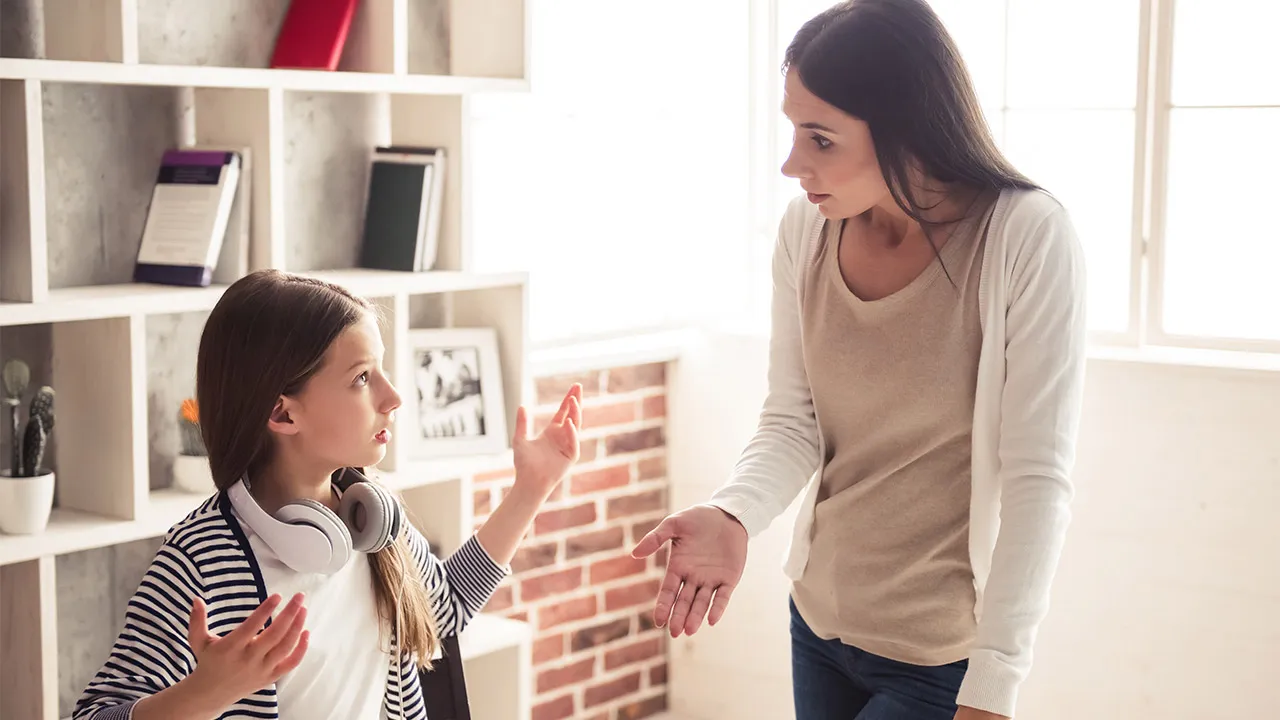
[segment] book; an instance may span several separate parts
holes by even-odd
[[[363,268],[405,271],[427,271],[434,268],[437,258],[441,222],[446,151],[442,148],[434,147],[384,146],[373,149],[359,262]]]
[[[221,253],[241,172],[240,153],[232,151],[184,149],[171,149],[164,153],[150,203],[134,270],[134,282],[198,286],[209,286]]]
[[[278,33],[270,64],[271,68],[335,70],[339,63],[359,0],[292,0]]]

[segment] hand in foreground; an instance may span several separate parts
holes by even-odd
[[[669,516],[641,540],[632,551],[633,557],[648,557],[669,540],[671,544],[665,579],[657,597],[655,609],[655,623],[659,628],[669,624],[671,637],[676,638],[683,632],[692,636],[699,628],[705,615],[710,625],[715,625],[722,617],[745,566],[748,537],[746,530],[736,519],[715,506],[697,505]]]
[[[1009,717],[965,706],[959,706],[958,710],[953,720],[1012,720]]]
[[[208,631],[206,609],[200,598],[195,599],[189,623],[188,640],[198,663],[190,678],[208,694],[229,705],[272,684],[300,663],[308,647],[309,632],[303,629],[307,612],[302,604],[303,596],[297,593],[266,630],[261,629],[282,599],[274,594],[265,601],[243,622],[224,636],[213,635]]]
[[[581,457],[578,434],[582,421],[582,386],[575,383],[566,394],[550,423],[535,437],[528,437],[528,412],[523,406],[518,409],[513,440],[513,455],[515,470],[513,489],[526,490],[536,496],[545,498],[565,476],[569,469]]]

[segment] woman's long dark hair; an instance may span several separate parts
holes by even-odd
[[[939,221],[925,217],[926,206],[912,185],[909,171],[913,164],[927,179],[980,191],[1014,188],[1038,189],[1037,185],[1016,170],[997,148],[981,110],[973,85],[954,41],[926,0],[845,0],[804,23],[784,53],[783,72],[794,69],[805,87],[821,100],[868,124],[883,177],[898,207],[928,230]]]

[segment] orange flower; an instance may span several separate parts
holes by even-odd
[[[187,398],[182,403],[181,412],[184,419],[193,424],[198,424],[198,409],[197,402],[192,398]]]

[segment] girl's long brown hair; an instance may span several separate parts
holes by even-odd
[[[219,490],[226,489],[247,473],[254,474],[271,461],[274,445],[267,422],[278,397],[299,392],[321,366],[329,346],[345,330],[378,310],[374,305],[339,286],[311,278],[273,270],[261,270],[232,283],[212,311],[204,327],[198,352],[196,379],[201,433],[207,449],[214,483]],[[420,665],[428,663],[440,644],[427,590],[406,543],[407,532],[402,530],[400,540],[369,557],[383,638],[390,638],[399,609],[401,651],[416,653]]]

